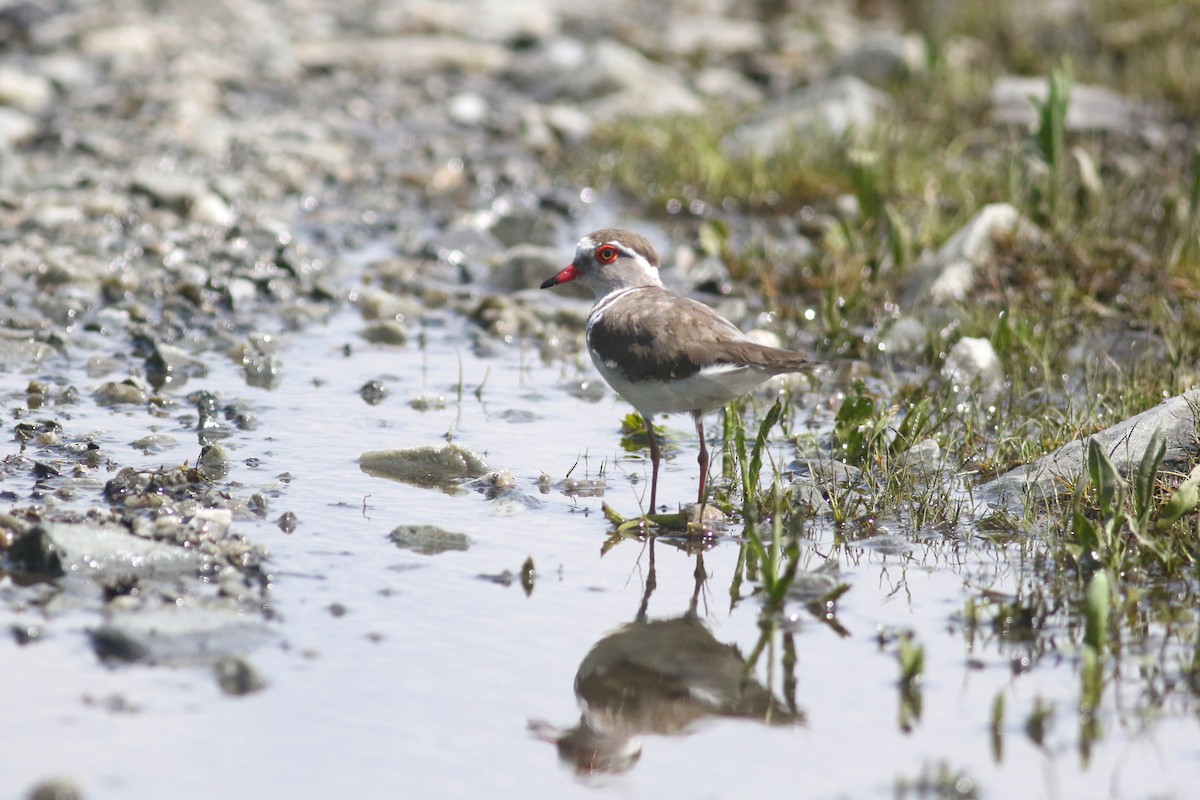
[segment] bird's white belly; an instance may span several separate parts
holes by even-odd
[[[768,377],[752,367],[740,366],[726,366],[709,368],[686,378],[669,381],[645,380],[632,383],[618,370],[606,364],[597,358],[593,358],[595,365],[608,384],[643,415],[676,412],[708,411],[722,406],[754,389]]]

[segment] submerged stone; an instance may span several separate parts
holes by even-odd
[[[385,320],[368,326],[362,331],[361,335],[364,340],[374,344],[397,345],[404,345],[408,340],[408,334],[406,328],[398,322],[393,320]]]
[[[260,620],[243,615],[234,604],[215,604],[203,606],[170,604],[156,608],[125,611],[112,615],[108,621],[92,633],[93,648],[103,660],[161,664],[215,663],[226,657],[240,654],[258,647],[270,638],[270,632]]]
[[[360,397],[369,405],[377,405],[387,398],[388,392],[387,386],[382,381],[376,380],[370,380],[360,387],[359,392]]]
[[[177,446],[179,441],[170,435],[156,433],[142,437],[130,443],[132,447],[140,451],[145,455],[149,455],[153,453],[159,453]]]
[[[190,377],[205,377],[208,371],[206,362],[179,347],[157,342],[153,344],[152,351],[145,360],[146,378],[155,389],[160,390],[168,387],[177,388],[183,386]]]
[[[413,551],[423,555],[435,555],[449,551],[467,551],[472,541],[465,534],[450,532],[434,525],[402,525],[396,527],[388,536],[399,548]]]
[[[107,382],[103,384],[95,391],[94,396],[97,404],[104,406],[125,404],[144,405],[147,399],[147,391],[133,380],[129,379],[121,382]]]
[[[837,561],[829,560],[814,570],[798,570],[788,590],[789,597],[806,602],[814,601],[831,594],[840,587],[844,585],[840,579],[839,568]]]
[[[486,463],[478,453],[460,445],[451,444],[438,447],[430,445],[391,450],[369,451],[361,455],[359,462],[361,470],[374,477],[386,478],[429,488],[437,488],[449,493],[459,491],[458,482],[463,479],[483,477],[489,471]]]
[[[217,661],[214,665],[214,672],[219,686],[227,695],[240,696],[259,691],[268,684],[261,674],[248,662],[242,656],[225,656]]]

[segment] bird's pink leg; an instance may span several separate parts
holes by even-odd
[[[705,439],[702,414],[698,412],[693,412],[696,430],[699,438],[700,450],[698,460],[700,470],[699,489],[697,504],[704,504],[706,495],[707,477],[709,466],[709,455]]]
[[[649,439],[652,465],[652,477],[649,512],[655,514],[657,510],[656,501],[657,484],[661,454],[660,448],[651,418],[643,414],[643,418]]]

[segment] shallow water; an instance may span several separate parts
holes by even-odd
[[[942,764],[990,797],[1185,796],[1200,778],[1200,746],[1191,717],[1169,715],[1146,725],[1120,717],[1109,689],[1100,738],[1086,764],[1078,749],[1078,662],[1068,650],[1014,672],[1022,648],[992,638],[968,643],[962,619],[967,596],[982,589],[1013,592],[1018,582],[1018,545],[993,545],[965,530],[897,546],[886,537],[839,544],[831,527],[810,531],[805,562],[812,569],[832,554],[851,589],[837,602],[837,630],[792,601],[788,631],[776,630],[751,672],[785,710],[791,692],[804,723],[766,725],[760,719],[701,718],[676,735],[647,733],[619,773],[578,775],[545,739],[580,723],[575,674],[592,647],[645,610],[650,621],[684,617],[692,606],[712,636],[681,669],[710,659],[727,667],[731,644],[747,657],[760,640],[757,600],[729,601],[739,549],[733,530],[703,554],[706,579],[696,595],[696,557],[659,540],[654,546],[655,586],[647,597],[650,545],[630,539],[601,554],[611,528],[600,512],[600,499],[539,492],[539,477],[607,473],[609,504],[635,514],[649,465],[620,450],[619,421],[628,409],[608,393],[596,403],[578,399],[566,388],[590,373],[540,362],[533,348],[503,344],[488,358],[473,354],[468,324],[451,316],[425,328],[425,346],[382,347],[361,343],[358,312],[346,307],[324,325],[282,337],[283,382],[273,391],[248,387],[232,363],[214,355],[209,375],[179,390],[205,389],[252,403],[261,425],[225,440],[243,490],[277,489],[265,522],[238,520],[234,527],[269,549],[277,640],[248,655],[269,682],[266,690],[240,698],[222,694],[208,669],[100,665],[84,633],[100,621],[94,614],[70,610],[46,623],[44,639],[21,647],[10,637],[0,641],[7,691],[0,694],[2,786],[16,794],[51,776],[78,782],[87,797],[508,797],[740,797],[766,793],[811,797],[891,797],[896,781],[935,775]],[[443,442],[450,430],[454,441],[482,452],[491,467],[511,469],[525,498],[488,499],[476,490],[453,495],[368,476],[356,464],[363,451]],[[926,650],[919,719],[903,724],[893,631],[911,631]],[[100,431],[104,449],[118,450],[145,433],[146,420],[84,403],[70,410],[76,426]],[[470,550],[425,556],[397,548],[386,535],[399,524],[433,524],[471,537]],[[683,436],[678,454],[664,466],[659,497],[687,501],[695,492],[695,442]],[[163,425],[181,444],[159,455],[128,460],[148,467],[196,457],[194,435],[168,418]],[[1056,709],[1042,748],[1025,735],[1023,726],[1038,697]],[[655,706],[652,722],[712,692],[701,682]],[[479,577],[519,570],[528,558],[537,570],[532,592]],[[1007,702],[1001,756],[995,755],[989,720],[998,693]],[[391,391],[384,403],[371,407],[357,396],[360,385],[378,377]],[[407,401],[428,393],[448,399],[443,410],[415,412]],[[298,515],[297,530],[286,535],[272,521],[285,510]],[[22,388],[29,376],[0,375],[5,398]],[[31,622],[5,605],[0,613],[4,627]],[[626,709],[651,702],[631,689]],[[645,659],[669,664],[670,647]],[[785,658],[787,636],[794,646],[794,666]],[[669,423],[690,432],[686,417]]]

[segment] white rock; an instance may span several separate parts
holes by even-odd
[[[914,316],[903,315],[894,320],[884,333],[879,342],[879,348],[882,353],[893,355],[918,353],[925,347],[928,341],[928,332],[926,326]]]
[[[985,390],[992,390],[998,388],[1004,378],[999,359],[989,340],[975,337],[964,337],[954,344],[947,356],[941,372],[944,378],[962,387],[977,386]]]
[[[782,347],[782,342],[779,336],[774,332],[763,329],[754,329],[747,332],[747,336],[754,342],[758,344],[770,347],[778,348]]]
[[[487,99],[474,92],[463,92],[454,95],[447,100],[447,113],[451,120],[461,125],[474,127],[484,123],[489,109]]]
[[[236,215],[222,197],[210,191],[205,191],[195,198],[188,210],[188,219],[206,225],[222,227],[230,227],[236,220]]]
[[[26,112],[37,113],[47,108],[54,99],[54,88],[47,78],[12,68],[0,68],[0,104],[14,107]]]
[[[32,138],[38,130],[38,123],[26,113],[13,108],[0,107],[0,147],[20,144]]]
[[[138,59],[149,58],[157,53],[159,46],[159,35],[150,25],[129,24],[96,29],[86,32],[81,39],[80,49],[87,56],[127,59]]]

